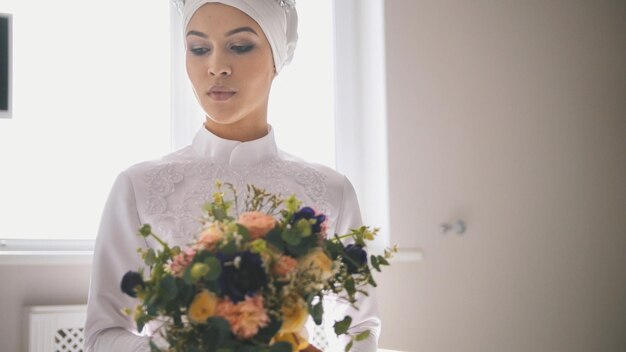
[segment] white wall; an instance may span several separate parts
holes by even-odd
[[[397,263],[381,276],[380,299],[384,323],[382,345],[399,350],[436,352],[449,351],[626,351],[626,186],[626,1],[413,0],[391,0],[385,2],[390,210],[391,239],[406,248],[423,248],[426,260],[419,263]],[[462,216],[469,224],[465,236],[438,235],[437,224]]]
[[[16,352],[26,350],[22,347],[21,334],[21,311],[23,306],[42,305],[59,305],[86,304],[87,298],[90,270],[91,266],[86,264],[70,265],[54,265],[45,264],[41,265],[0,265],[0,317],[0,351],[7,352]]]

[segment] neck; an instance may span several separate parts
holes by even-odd
[[[268,134],[268,125],[266,120],[253,121],[244,119],[232,124],[219,124],[207,117],[204,125],[207,130],[221,138],[229,140],[234,140],[242,142],[246,142],[262,138]]]

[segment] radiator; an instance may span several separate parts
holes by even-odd
[[[86,305],[65,305],[61,306],[31,306],[25,307],[23,313],[24,331],[23,342],[24,346],[23,350],[30,352],[82,352],[84,341],[84,325],[86,314]]]
[[[30,352],[83,352],[84,338],[84,325],[86,314],[86,305],[66,305],[62,306],[29,306],[24,308],[24,350]],[[311,338],[311,342],[324,350],[328,344],[322,327],[315,326]]]

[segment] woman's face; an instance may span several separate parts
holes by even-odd
[[[227,125],[242,127],[263,124],[267,124],[267,111],[269,92],[275,73],[271,48],[262,30],[254,20],[240,10],[220,3],[209,3],[204,5],[194,13],[186,30],[186,68],[196,96],[207,116],[207,123],[215,125]]]

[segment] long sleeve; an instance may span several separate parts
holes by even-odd
[[[335,300],[332,314],[335,321],[343,319],[347,315],[352,316],[352,327],[349,333],[358,333],[366,330],[370,330],[370,337],[363,341],[355,342],[351,351],[358,352],[376,352],[381,328],[381,323],[378,310],[376,296],[376,291],[372,286],[368,290],[368,296],[358,294],[356,306],[360,309],[355,309],[349,304],[340,300]],[[348,179],[344,177],[341,206],[336,225],[335,232],[339,234],[347,233],[352,228],[356,228],[363,225],[359,206],[355,191]],[[338,338],[341,345],[341,351],[349,341],[349,337],[343,335]]]
[[[123,308],[131,308],[137,305],[138,301],[122,293],[120,286],[121,279],[127,270],[137,270],[142,266],[141,259],[135,250],[140,247],[145,248],[147,244],[144,238],[136,235],[140,225],[132,182],[126,174],[122,172],[115,181],[104,209],[95,246],[90,285],[85,332],[85,344],[87,352],[112,351],[120,352],[131,351],[150,351],[146,337],[139,336],[132,319],[121,312]]]

